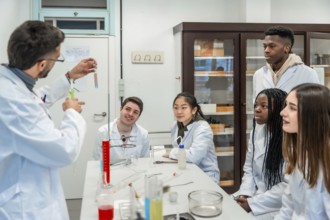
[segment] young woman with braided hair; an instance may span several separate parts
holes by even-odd
[[[256,219],[272,219],[278,212],[281,207],[281,197],[286,185],[283,174],[282,137],[282,119],[280,115],[287,93],[277,88],[271,88],[260,91],[255,100],[254,109],[253,129],[251,133],[246,159],[244,166],[244,174],[239,191],[233,194],[239,204]]]
[[[283,153],[284,159],[287,165],[286,172],[289,176],[289,183],[283,194],[282,201],[282,207],[279,213],[275,218],[277,220],[294,220],[298,219],[321,220],[330,219],[330,91],[326,86],[310,83],[306,83],[293,88],[287,97],[285,106],[281,113],[283,120]]]

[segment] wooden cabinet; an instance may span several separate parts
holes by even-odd
[[[235,192],[240,186],[248,140],[252,125],[253,114],[252,81],[254,72],[266,64],[263,51],[264,30],[276,24],[265,23],[261,24],[251,23],[205,23],[185,22],[177,25],[173,28],[178,54],[178,70],[181,75],[182,91],[187,91],[193,93],[201,105],[202,109],[208,120],[214,133],[214,140],[218,162],[221,173],[221,180],[220,185],[229,193]],[[293,52],[300,56],[306,64],[314,67],[325,84],[330,85],[330,25],[316,24],[280,24],[294,29],[295,34],[295,42],[293,48]]]

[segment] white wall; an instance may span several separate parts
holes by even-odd
[[[139,121],[139,123],[151,132],[169,131],[174,120],[172,110],[172,102],[175,96],[181,89],[181,81],[174,78],[182,74],[177,71],[175,64],[178,58],[175,53],[175,48],[173,31],[173,27],[183,21],[208,22],[228,22],[232,21],[239,22],[241,18],[240,8],[235,8],[239,1],[211,0],[207,1],[195,0],[182,0],[178,1],[174,0],[165,1],[161,0],[141,0],[137,1],[123,0],[122,5],[123,11],[122,15],[123,43],[123,74],[125,81],[125,97],[135,95],[141,97],[145,105],[144,111]],[[136,50],[149,51],[164,51],[164,64],[132,64],[131,59],[131,52]],[[117,21],[116,32],[119,47],[119,24]],[[119,7],[116,11],[119,22]],[[118,64],[117,73],[118,79],[120,70]],[[119,49],[117,47],[118,57],[115,58],[119,60]],[[119,5],[120,0],[116,0],[116,5]]]
[[[30,0],[0,0],[0,16],[1,20],[0,31],[0,63],[8,62],[7,55],[7,46],[8,40],[12,31],[24,21],[30,18],[31,17],[31,13]]]
[[[330,0],[289,0],[291,1],[283,0],[277,0],[275,1],[271,1],[271,21],[281,23],[330,23],[330,15],[329,11],[330,7]]]

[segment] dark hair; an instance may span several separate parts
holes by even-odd
[[[291,91],[296,91],[298,120],[298,133],[290,133],[284,132],[283,137],[283,155],[288,164],[286,172],[290,174],[297,168],[301,171],[306,181],[310,187],[316,186],[319,173],[322,171],[325,186],[328,192],[330,192],[330,144],[329,140],[330,130],[330,90],[325,86],[319,84],[309,83],[297,85]]]
[[[265,155],[263,163],[263,171],[265,175],[265,178],[267,189],[269,189],[273,186],[282,181],[282,177],[283,163],[284,161],[282,153],[282,119],[280,115],[287,94],[285,91],[275,88],[269,88],[261,91],[256,97],[255,102],[260,94],[264,94],[267,96],[268,104],[268,119],[266,124],[265,141]],[[254,136],[256,123],[254,117],[253,121],[253,125],[252,140],[253,149],[252,164],[253,164],[255,145]]]
[[[294,44],[294,32],[290,28],[282,26],[273,26],[269,28],[264,32],[265,36],[272,35],[277,35],[281,37],[282,38],[290,40],[291,46],[290,44],[291,48],[292,48]]]
[[[9,63],[9,66],[18,68],[22,70],[28,69],[34,65],[45,55],[56,50],[56,49],[64,40],[65,36],[63,32],[59,29],[55,27],[48,23],[40,21],[26,21],[14,30],[10,37],[8,44],[7,51]]]
[[[196,97],[190,93],[188,92],[181,92],[183,93],[179,93],[175,98],[172,105],[174,107],[175,102],[178,98],[183,97],[185,100],[189,105],[192,109],[196,107],[197,108],[196,115],[196,117],[198,113],[204,120],[205,118],[205,117],[201,109],[201,108],[197,102]]]
[[[138,115],[141,115],[143,110],[143,103],[141,99],[135,96],[131,96],[133,97],[127,97],[123,102],[121,106],[122,109],[128,102],[132,102],[136,104],[140,109],[140,114]]]

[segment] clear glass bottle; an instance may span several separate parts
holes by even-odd
[[[181,144],[179,146],[178,157],[177,155],[178,161],[178,168],[181,169],[186,169],[186,152],[184,148],[184,146],[185,145]]]

